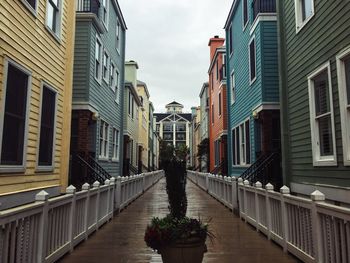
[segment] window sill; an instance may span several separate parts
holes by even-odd
[[[117,158],[112,158],[112,160],[111,161],[115,163],[118,163],[119,161],[119,159]]]
[[[242,165],[232,165],[232,168],[248,168],[252,165],[250,164],[246,164]]]
[[[52,172],[54,171],[54,167],[52,166],[37,166],[36,171],[37,172],[41,173],[42,172]]]
[[[109,160],[109,158],[107,157],[101,157],[101,155],[98,159],[98,161],[108,162]]]
[[[56,40],[59,45],[61,45],[61,40],[59,36],[54,32],[46,25],[45,26],[46,30],[50,33],[48,34],[52,34],[50,35]]]
[[[337,161],[335,157],[333,155],[332,157],[328,157],[328,158],[325,157],[324,159],[320,159],[316,160],[314,158],[313,165],[314,167],[318,167],[331,166],[337,166]]]
[[[250,86],[252,86],[256,80],[256,75],[253,80],[250,80]]]
[[[6,176],[9,173],[24,173],[25,171],[25,167],[23,166],[9,166],[4,165],[0,166],[0,174],[3,173],[7,173]]]
[[[102,83],[102,82],[101,78],[96,78],[96,76],[94,76],[95,81],[99,84],[100,87]]]
[[[107,78],[107,81],[104,77],[103,79],[103,82],[108,86],[109,86],[109,82]]]

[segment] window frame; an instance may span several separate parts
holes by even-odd
[[[113,148],[112,155],[112,161],[115,162],[119,162],[120,158],[119,159],[120,155],[119,153],[120,151],[120,130],[115,127],[112,127],[112,150]],[[116,132],[116,135],[118,136],[115,136],[114,132]]]
[[[55,161],[56,137],[57,119],[58,94],[57,90],[51,85],[44,81],[41,84],[40,106],[39,111],[39,121],[38,130],[39,128],[38,135],[37,150],[36,171],[42,172],[47,171],[54,171]],[[55,111],[54,118],[53,135],[52,156],[52,164],[48,166],[46,165],[39,165],[40,142],[41,134],[41,116],[43,104],[43,92],[45,87],[55,93],[55,108],[54,113]]]
[[[109,69],[110,61],[110,57],[107,50],[104,47],[103,51],[102,62],[102,76],[101,76],[104,82],[108,85],[109,85],[109,73],[110,67]],[[106,78],[104,75],[104,67],[105,55],[107,56],[106,67]]]
[[[52,0],[47,0],[46,3],[46,9],[45,22],[45,26],[46,28],[53,37],[58,41],[60,41],[61,37],[62,27],[62,4],[63,0],[57,0],[58,2],[56,21],[56,31],[55,31],[48,25],[48,21],[49,7],[51,1],[52,3]]]
[[[302,6],[301,1],[305,1],[303,0],[294,0],[295,10],[295,21],[296,33],[297,35],[314,16],[315,14],[315,5],[314,0],[309,0],[313,2],[312,3],[311,8],[312,6],[312,13],[309,17],[304,20],[302,20]]]
[[[120,54],[121,38],[121,25],[119,21],[119,19],[117,19],[116,26],[116,49],[119,54]]]
[[[249,20],[249,9],[248,0],[243,0],[242,3],[242,30],[243,32],[246,28],[248,24]],[[247,20],[245,21],[244,22],[245,16],[246,15]],[[246,4],[246,10],[245,7],[245,2]]]
[[[103,0],[101,2],[102,15],[101,19],[102,23],[105,27],[108,33],[109,17],[109,0],[105,0],[106,2],[106,6],[104,6],[103,1]],[[104,9],[106,9],[106,22],[104,19]]]
[[[218,116],[221,117],[222,115],[222,93],[223,92],[219,91],[218,96],[218,109],[219,107],[218,112]]]
[[[114,93],[115,91],[115,81],[116,83],[115,76],[115,71],[116,67],[114,62],[110,59],[109,68],[109,86]]]
[[[230,87],[231,97],[230,95],[231,99],[231,105],[233,105],[235,103],[236,99],[236,86],[235,73],[233,69],[230,75]]]
[[[35,8],[32,7],[27,0],[20,0],[25,7],[26,9],[27,7],[28,11],[30,11],[34,17],[37,17],[38,11],[37,12],[38,8],[38,4],[39,0],[35,0]]]
[[[29,121],[30,101],[31,97],[32,77],[32,72],[23,66],[19,64],[13,60],[9,58],[5,57],[4,61],[3,76],[2,99],[0,105],[1,109],[0,114],[0,157],[0,173],[13,173],[20,172],[20,173],[24,172],[26,168],[27,156],[28,135],[29,129]],[[2,144],[5,113],[5,108],[7,88],[8,74],[8,68],[10,64],[14,67],[26,74],[27,74],[28,78],[27,88],[26,113],[24,127],[23,146],[23,150],[22,165],[2,165],[1,162]]]
[[[120,73],[117,67],[115,67],[115,79],[114,77],[115,81],[115,85],[114,89],[115,93],[115,101],[118,105],[120,102],[120,94],[121,90],[120,85]]]
[[[95,66],[94,69],[94,77],[97,82],[101,85],[102,79],[102,59],[103,47],[102,42],[100,37],[96,34],[95,44],[94,55]],[[100,45],[99,52],[99,65],[98,72],[99,76],[97,78],[96,75],[96,49],[97,41]]]
[[[106,141],[104,137],[103,137],[102,138],[103,142],[107,142],[106,145],[107,150],[104,148],[105,151],[102,151],[101,143],[101,139],[100,134],[101,131],[99,130],[99,152],[98,159],[101,160],[108,160],[109,158],[109,153],[110,139],[109,141],[110,130],[109,126],[111,126],[105,120],[101,118],[100,121],[99,129],[102,129],[101,128],[101,122],[107,126],[107,132],[106,139]],[[103,127],[103,136],[104,136],[105,131],[105,127]],[[106,155],[101,155],[101,152],[106,152]]]
[[[316,69],[307,76],[308,82],[309,107],[310,113],[310,122],[311,142],[313,162],[313,166],[336,166],[337,164],[336,140],[335,135],[334,111],[333,104],[332,85],[331,70],[331,66],[329,61]],[[320,152],[319,135],[319,130],[316,118],[315,105],[315,99],[313,79],[319,75],[326,70],[327,72],[328,81],[329,89],[329,104],[331,120],[332,139],[333,149],[333,155],[321,156]]]
[[[249,63],[249,82],[251,86],[255,81],[257,77],[257,64],[256,47],[255,34],[250,40],[248,46]],[[251,53],[250,48],[253,41],[254,41],[254,51],[255,67],[255,75],[253,79],[252,80],[251,63]]]
[[[251,121],[249,117],[248,117],[237,125],[231,129],[231,140],[232,167],[249,167],[252,163],[252,151],[251,146],[252,148],[251,139]],[[249,135],[249,145],[247,142],[247,137],[246,124],[248,121]],[[247,151],[249,148],[249,164],[247,161]],[[234,138],[233,137],[233,132],[235,133]],[[242,149],[242,145],[244,145],[244,149]]]
[[[350,102],[347,101],[349,96],[347,89],[346,77],[345,72],[345,67],[344,58],[350,58],[350,46],[349,46],[343,50],[336,56],[337,72],[338,87],[339,97],[340,117],[341,121],[342,139],[343,155],[343,161],[345,166],[350,166],[350,105],[349,107]]]

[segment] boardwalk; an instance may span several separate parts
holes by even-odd
[[[155,187],[151,189],[144,195],[133,203],[123,212],[102,228],[87,241],[78,246],[72,254],[68,255],[59,262],[64,263],[74,263],[78,262],[91,263],[95,262],[100,263],[110,262],[121,263],[161,262],[161,257],[145,246],[143,239],[144,231],[147,224],[153,216],[165,216],[168,212],[167,205],[167,196],[165,190],[165,181],[161,180]],[[205,255],[204,262],[218,262],[216,263],[237,262],[298,262],[295,258],[283,253],[282,249],[273,243],[268,241],[263,235],[259,234],[251,227],[243,222],[215,200],[190,182],[188,182],[187,190],[188,204],[188,215],[193,216],[199,216],[204,219],[212,218],[211,225],[214,232],[217,237],[213,243],[207,241],[208,251]]]

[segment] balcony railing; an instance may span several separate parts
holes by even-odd
[[[254,0],[252,5],[254,18],[253,19],[254,21],[255,19],[259,13],[275,13],[276,11],[276,0]]]
[[[79,13],[93,13],[98,17],[99,15],[100,1],[98,0],[77,0],[77,7],[76,11]]]

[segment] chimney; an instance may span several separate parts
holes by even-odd
[[[223,38],[221,38],[217,35],[216,35],[212,38],[210,38],[208,45],[210,48],[210,60],[211,62],[213,58],[216,50],[219,46],[220,47],[224,45],[225,39]]]
[[[132,85],[133,83],[135,90],[137,86],[137,71],[139,67],[138,66],[137,62],[130,60],[125,62],[125,81],[132,82]]]

